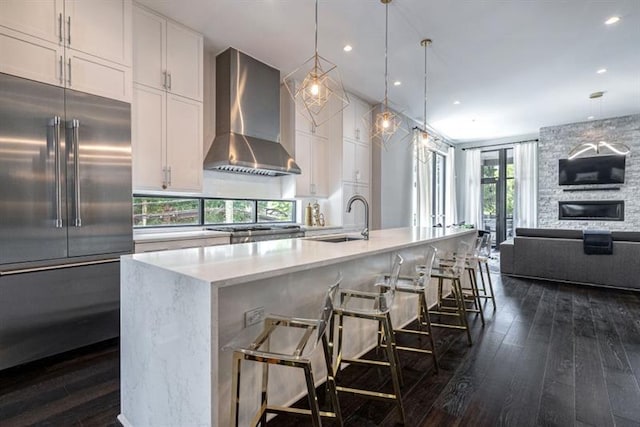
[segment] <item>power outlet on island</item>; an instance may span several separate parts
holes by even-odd
[[[265,315],[264,311],[264,307],[260,307],[244,312],[244,326],[245,328],[261,322],[264,319]]]

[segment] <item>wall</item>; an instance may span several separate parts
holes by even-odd
[[[618,230],[640,230],[640,114],[634,115],[541,128],[538,153],[539,167],[538,226],[546,228],[568,228],[572,229],[599,228]],[[568,152],[579,143],[601,140],[613,141],[627,144],[631,149],[631,153],[627,156],[625,178],[625,182],[619,191],[591,191],[571,192],[565,191],[558,184],[558,159],[567,158]],[[576,200],[625,200],[625,221],[562,221],[558,219],[558,201],[573,201]]]

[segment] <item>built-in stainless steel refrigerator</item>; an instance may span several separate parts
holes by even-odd
[[[132,250],[130,104],[20,78],[0,73],[0,369],[118,336],[119,332],[119,256]]]

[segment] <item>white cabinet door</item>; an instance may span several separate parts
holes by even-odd
[[[175,24],[171,22],[167,22],[166,41],[167,47],[166,51],[167,71],[168,75],[167,88],[169,92],[196,100],[202,101],[203,93],[203,40],[202,36],[184,27]]]
[[[327,149],[328,139],[315,136],[313,137],[312,150],[312,177],[311,188],[313,196],[322,197],[327,197],[329,194],[329,170],[327,156],[328,151]]]
[[[111,61],[131,67],[131,29],[132,5],[131,0],[65,0],[65,42],[67,47]]]
[[[166,61],[165,57],[166,47],[166,20],[159,16],[144,9],[134,6],[133,15],[133,82],[142,84],[159,89],[165,89],[165,79]]]
[[[311,189],[313,171],[312,160],[312,136],[304,132],[297,131],[295,134],[295,160],[301,170],[301,174],[296,176],[296,196],[301,197],[312,196],[312,187]]]
[[[167,166],[169,178],[168,188],[173,191],[181,191],[200,192],[202,188],[203,167],[202,150],[202,142],[203,116],[202,103],[175,95],[167,94]]]
[[[354,99],[355,111],[355,119],[356,135],[356,139],[360,142],[367,144],[370,142],[371,124],[371,106],[365,102],[359,99]]]
[[[354,144],[355,152],[355,181],[361,184],[369,184],[370,178],[369,179],[370,171],[370,150],[368,145],[361,144],[357,143],[359,144]]]
[[[76,90],[126,102],[131,102],[132,96],[132,83],[131,68],[123,65],[108,61],[80,52],[72,50],[67,50],[66,68],[65,70],[67,87]]]
[[[355,181],[356,175],[355,165],[356,159],[356,143],[350,140],[343,140],[343,148],[342,171],[342,180],[347,181]]]
[[[356,123],[355,119],[356,113],[356,105],[355,107],[356,98],[350,95],[350,102],[347,106],[343,111],[343,137],[345,138],[356,139]]]
[[[63,21],[63,0],[41,0],[37,1],[29,0],[0,0],[0,25],[14,30],[49,42],[58,43],[62,42],[63,33],[61,33]]]
[[[163,189],[163,185],[166,178],[164,171],[165,160],[166,132],[165,126],[166,118],[166,92],[140,85],[135,85],[132,106],[132,155],[133,177],[133,190],[158,190]]]
[[[0,72],[59,86],[64,86],[64,48],[56,43],[45,42],[36,38],[4,28],[0,27]]]

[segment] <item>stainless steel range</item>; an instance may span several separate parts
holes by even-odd
[[[271,240],[297,238],[305,236],[304,232],[298,225],[289,224],[285,225],[257,225],[235,226],[231,226],[209,227],[208,230],[229,232],[231,233],[230,240],[231,244],[255,242]]]

